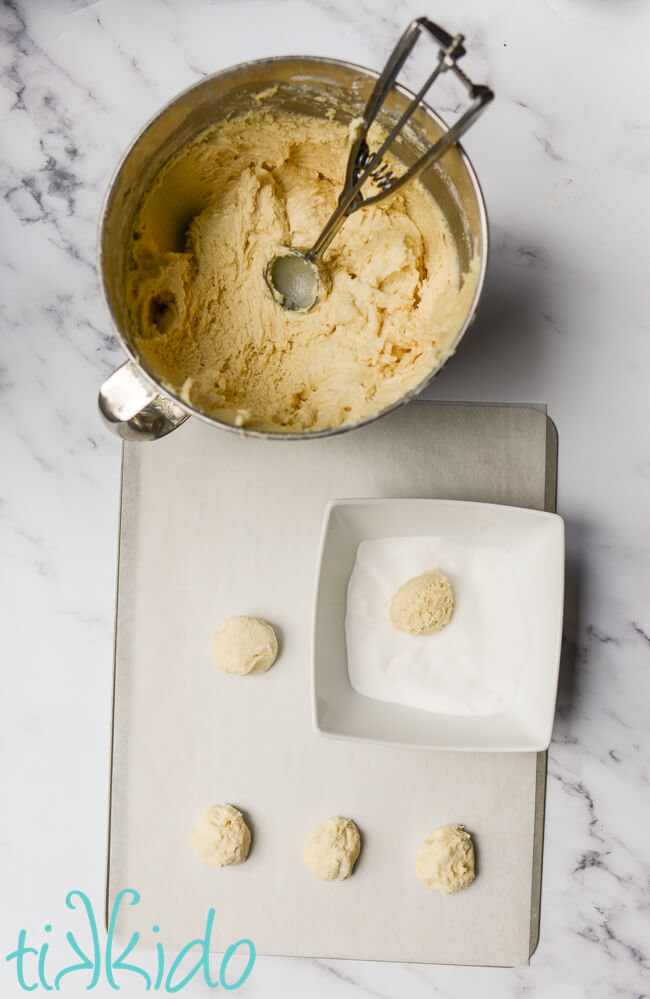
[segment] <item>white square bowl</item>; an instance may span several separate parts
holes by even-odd
[[[564,581],[564,521],[556,514],[486,503],[425,499],[354,499],[330,501],[326,509],[322,530],[313,617],[312,644],[312,697],[314,728],[323,735],[421,748],[475,751],[541,751],[550,743],[556,700],[562,632]],[[504,712],[488,715],[458,715],[440,714],[362,696],[352,688],[348,674],[345,623],[348,584],[359,544],[366,539],[437,536],[470,548],[495,547],[511,557],[520,605],[528,629],[527,655],[521,665],[514,695]]]

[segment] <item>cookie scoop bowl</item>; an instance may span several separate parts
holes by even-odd
[[[127,440],[152,440],[165,435],[193,415],[217,427],[248,436],[285,440],[310,439],[334,435],[370,423],[418,395],[442,367],[444,359],[415,386],[390,405],[358,421],[311,431],[281,431],[242,427],[207,414],[158,378],[145,364],[136,347],[124,292],[124,279],[134,219],[143,196],[163,165],[212,125],[255,108],[290,111],[349,124],[362,112],[378,74],[348,63],[316,58],[275,58],[242,64],[205,79],[178,96],[143,129],[123,158],[108,191],[102,214],[99,242],[99,268],[103,293],[116,336],[129,359],[102,386],[99,398],[100,411],[107,424]],[[451,232],[462,273],[472,271],[457,328],[447,356],[453,354],[474,316],[486,274],[488,236],[485,207],[478,181],[464,151],[457,145],[420,178],[440,207]],[[440,137],[445,128],[441,119],[422,103],[394,150],[408,167]],[[200,191],[193,190],[192,196],[177,198],[160,224],[170,249],[177,248],[190,221],[201,209]],[[399,85],[390,92],[382,125],[386,127],[399,117],[413,96]]]

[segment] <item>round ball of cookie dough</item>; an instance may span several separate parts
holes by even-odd
[[[395,628],[410,635],[427,635],[441,630],[451,619],[454,609],[454,598],[449,580],[440,570],[435,569],[407,581],[393,596],[390,606],[390,619]]]
[[[220,630],[213,636],[212,651],[216,663],[223,671],[240,676],[263,673],[273,665],[278,651],[277,641],[273,628],[267,622],[254,618],[243,616],[228,618]]]
[[[360,852],[361,842],[358,829],[352,819],[341,817],[331,817],[314,828],[306,838],[304,846],[304,860],[311,872],[318,878],[328,881],[343,881],[350,876]]]
[[[192,842],[201,860],[205,863],[218,868],[243,863],[248,856],[251,840],[251,834],[241,812],[230,804],[213,805],[206,810],[199,824],[191,833]]]
[[[461,825],[452,824],[437,829],[425,839],[418,854],[416,868],[418,876],[424,884],[444,894],[451,894],[469,885],[475,878],[475,868],[474,847],[470,836]]]

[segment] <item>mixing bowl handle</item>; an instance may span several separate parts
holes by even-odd
[[[127,361],[107,378],[102,385],[98,397],[99,411],[106,425],[123,439],[134,441],[152,441],[164,436],[182,424],[190,416],[183,408],[171,399],[159,393],[134,362]]]

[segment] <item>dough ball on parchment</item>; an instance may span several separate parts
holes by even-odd
[[[444,894],[451,894],[469,885],[475,879],[475,864],[474,849],[471,837],[460,824],[450,824],[437,829],[424,840],[418,854],[416,868],[418,876],[424,884]]]
[[[407,581],[393,596],[390,606],[390,619],[396,629],[411,635],[427,635],[441,630],[451,619],[454,609],[454,598],[449,580],[440,570],[435,569]]]
[[[244,863],[248,855],[251,841],[251,834],[241,812],[230,804],[212,805],[206,810],[199,824],[191,833],[191,840],[201,860],[205,863],[219,868],[226,866]]]
[[[342,817],[331,817],[314,828],[306,838],[304,846],[304,860],[311,872],[318,878],[328,881],[343,881],[350,876],[360,852],[361,842],[358,828],[351,819]]]
[[[227,619],[220,630],[213,636],[212,651],[216,664],[225,672],[239,676],[263,673],[271,667],[276,659],[278,648],[277,641],[273,628],[266,622],[252,617],[240,616]]]

